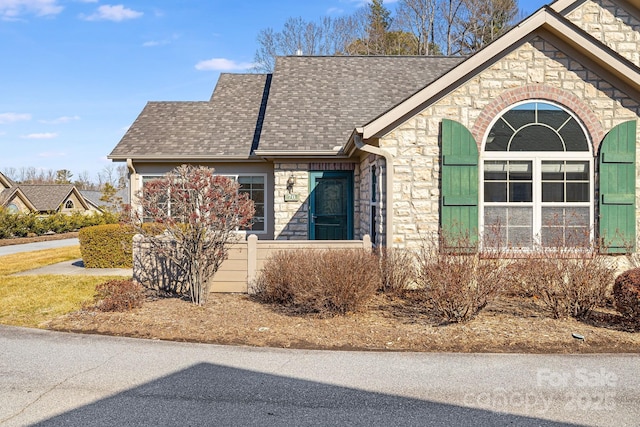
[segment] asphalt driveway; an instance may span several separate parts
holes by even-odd
[[[640,355],[551,355],[394,353],[315,351],[236,347],[70,334],[0,326],[0,426],[197,426],[201,425],[276,426],[339,425],[370,426],[497,426],[506,425],[529,426],[638,426],[640,417]]]
[[[132,276],[132,269],[106,268],[85,268],[82,259],[77,259],[60,263],[18,273],[14,274],[19,276],[26,275],[42,275],[46,274],[63,275],[123,276],[128,277]],[[46,249],[53,249],[63,247],[79,245],[79,241],[76,237],[71,239],[65,239],[6,246],[0,247],[0,256],[28,252]]]

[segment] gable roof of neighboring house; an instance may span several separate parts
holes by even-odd
[[[42,212],[52,212],[58,210],[62,204],[66,201],[73,192],[85,209],[89,208],[86,202],[74,185],[70,184],[22,184],[17,186],[31,202],[37,211]]]
[[[113,208],[119,208],[119,206],[113,206],[113,204],[105,202],[101,199],[104,194],[102,191],[86,190],[79,190],[85,200],[86,201],[98,209],[102,206],[107,206]],[[115,198],[119,198],[122,204],[127,204],[130,202],[129,198],[129,192],[127,188],[120,188],[115,194]]]
[[[14,187],[3,189],[5,190],[0,191],[0,206],[8,206],[15,198],[19,198],[25,206],[26,206],[31,210],[36,210],[36,208],[33,204],[24,193],[18,186],[12,186]]]
[[[10,179],[0,172],[0,189],[6,189],[11,188],[14,184]]]

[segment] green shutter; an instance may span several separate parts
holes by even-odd
[[[635,186],[636,132],[636,121],[630,121],[621,124],[612,129],[604,139],[600,147],[599,166],[599,230],[601,250],[607,253],[625,253],[631,250],[635,251],[636,230],[635,211],[636,190]]]
[[[450,120],[443,120],[442,124],[441,171],[441,195],[440,208],[441,228],[446,238],[453,239],[468,239],[471,246],[476,246],[478,239],[478,152],[475,140],[470,132],[460,123]]]

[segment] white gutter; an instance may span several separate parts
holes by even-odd
[[[393,241],[393,184],[394,180],[393,165],[393,156],[388,152],[380,148],[364,143],[360,133],[353,133],[353,140],[356,147],[361,151],[384,157],[386,165],[386,195],[384,203],[386,208],[385,231],[385,238],[387,247],[392,247]]]
[[[256,150],[254,155],[264,158],[315,158],[319,157],[332,158],[348,158],[348,156],[344,155],[338,150],[315,150],[287,151],[274,151]]]

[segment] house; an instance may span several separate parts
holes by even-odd
[[[88,190],[79,190],[85,201],[97,209],[110,211],[113,212],[120,212],[123,206],[130,203],[129,197],[130,195],[127,188],[121,188],[116,191],[111,201],[107,201],[103,200],[104,194],[102,191]]]
[[[101,211],[98,207],[88,202],[72,184],[15,184],[0,172],[0,205],[12,213],[23,213],[32,212],[40,214],[60,213],[71,214],[78,212],[85,213],[92,213]]]
[[[640,108],[640,0],[558,0],[535,12],[501,37],[470,57],[280,57],[272,74],[222,74],[209,101],[195,102],[149,102],[109,156],[112,160],[128,162],[132,195],[150,179],[184,163],[204,164],[237,179],[256,204],[256,223],[251,232],[261,239],[288,240],[359,239],[368,234],[376,245],[415,248],[426,234],[443,230],[462,232],[474,242],[522,250],[532,247],[598,241],[607,252],[622,253],[635,246],[638,221],[637,131]]]

